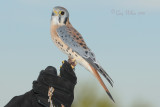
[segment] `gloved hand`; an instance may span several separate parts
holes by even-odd
[[[73,103],[74,95],[74,88],[77,82],[77,78],[71,66],[67,61],[63,61],[62,67],[60,69],[60,76],[57,76],[57,71],[54,67],[50,66],[49,66],[44,70],[41,71],[39,76],[37,80],[33,82],[33,90],[36,96],[38,103],[46,107],[50,107],[50,102],[48,102],[49,96],[48,98],[48,94],[49,88],[53,87],[53,93],[51,99],[55,107],[71,107],[72,101]]]

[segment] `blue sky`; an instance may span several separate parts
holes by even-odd
[[[50,65],[54,66],[58,69],[61,64],[61,61],[67,58],[62,52],[57,49],[52,42],[50,35],[50,21],[52,8],[58,5],[66,7],[70,13],[70,21],[75,28],[82,34],[89,47],[93,50],[102,66],[104,67],[113,79],[115,83],[113,88],[109,87],[116,100],[124,107],[129,107],[130,104],[137,99],[142,99],[147,102],[152,104],[156,107],[160,106],[159,100],[160,96],[159,90],[160,90],[159,78],[160,74],[160,20],[160,1],[156,0],[133,0],[135,1],[127,0],[112,1],[106,0],[66,0],[17,0],[11,1],[7,0],[0,1],[0,66],[0,83],[2,88],[0,90],[0,106],[4,106],[13,96],[22,94],[32,88],[32,81],[36,79],[39,73],[39,71]],[[76,71],[78,79],[77,89],[82,86],[79,84],[85,84],[87,80],[88,82],[94,84],[99,87],[99,91],[103,93],[103,89],[92,75],[81,66],[77,66]],[[106,80],[103,81],[109,86]]]

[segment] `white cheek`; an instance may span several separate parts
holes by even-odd
[[[52,20],[51,21],[53,25],[58,25],[59,24],[58,17],[54,16],[52,16]]]
[[[62,26],[66,24],[62,23],[64,22],[63,18],[59,24],[59,18],[56,16],[52,16],[51,24],[52,23],[54,25],[58,25]]]

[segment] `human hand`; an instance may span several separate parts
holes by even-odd
[[[52,102],[55,107],[71,107],[72,101],[73,103],[74,95],[74,88],[77,82],[77,78],[71,66],[67,61],[63,61],[62,67],[60,69],[60,76],[57,76],[57,71],[54,67],[50,66],[49,66],[44,70],[41,71],[39,76],[37,80],[33,82],[33,90],[36,96],[38,103],[46,107],[50,107],[50,102],[48,102],[49,97],[48,94],[49,88],[50,90],[52,86],[53,87],[52,91],[54,92],[52,94],[51,92],[51,97],[50,97]]]

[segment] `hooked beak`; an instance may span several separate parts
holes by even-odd
[[[58,20],[60,24],[61,21],[61,16],[60,12],[58,13],[55,9],[52,13],[52,16],[58,16]]]
[[[54,10],[52,13],[52,16],[58,16],[59,15],[57,11]]]
[[[53,17],[55,15],[53,11],[52,14]]]
[[[52,13],[52,16],[58,16],[58,20],[60,24],[61,21],[61,11],[58,13],[55,9]]]

